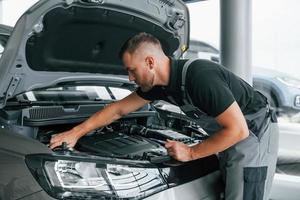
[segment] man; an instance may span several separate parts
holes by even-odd
[[[158,39],[147,33],[140,33],[127,41],[121,49],[120,54],[129,76],[129,80],[134,82],[140,86],[137,90],[125,98],[109,105],[104,109],[91,116],[88,120],[70,130],[54,136],[50,142],[50,148],[54,148],[66,142],[69,147],[73,147],[79,138],[96,128],[107,125],[127,114],[140,108],[151,101],[158,99],[162,99],[178,105],[189,116],[198,118],[200,124],[204,118],[213,120],[208,129],[211,136],[200,144],[190,147],[180,142],[168,141],[165,146],[172,157],[183,162],[194,160],[218,153],[220,160],[220,167],[225,183],[225,199],[267,199],[275,170],[278,142],[278,135],[276,127],[270,122],[271,117],[266,98],[241,79],[218,64],[209,61],[201,60],[190,61],[184,60],[173,60],[165,55]]]

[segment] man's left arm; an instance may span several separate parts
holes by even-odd
[[[190,147],[180,142],[172,141],[169,140],[165,145],[168,151],[169,155],[180,161],[188,161],[197,159],[209,156],[216,153],[221,152],[232,146],[242,140],[248,137],[249,133],[246,121],[240,108],[235,100],[227,109],[216,117],[217,122],[223,127],[222,129],[201,143],[194,146]]]

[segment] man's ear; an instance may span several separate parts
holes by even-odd
[[[147,66],[149,66],[150,69],[153,69],[154,65],[154,58],[150,56],[147,56],[145,59]]]

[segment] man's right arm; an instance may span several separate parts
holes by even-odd
[[[138,109],[151,102],[142,98],[134,92],[123,99],[108,105],[103,109],[94,114],[88,119],[82,123],[68,131],[63,132],[54,136],[51,138],[49,147],[52,149],[60,145],[64,142],[66,142],[68,147],[74,147],[78,139],[83,136],[95,129],[101,127],[105,126],[120,118],[125,115]]]

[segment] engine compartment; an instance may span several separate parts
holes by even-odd
[[[158,163],[172,159],[168,156],[164,145],[167,139],[183,142],[188,145],[194,145],[202,141],[206,137],[198,126],[193,122],[178,116],[170,114],[167,115],[154,111],[141,110],[130,114],[107,126],[95,130],[80,138],[74,148],[70,149],[64,144],[52,150],[61,153],[70,151],[108,157],[129,159],[132,160],[148,160],[154,163]],[[46,145],[48,145],[52,136],[70,129],[86,119],[93,113],[104,107],[103,106],[83,106],[78,108],[74,113],[70,112],[70,108],[66,109],[59,108],[58,106],[48,107],[23,108],[20,112],[9,110],[0,112],[0,121],[2,125],[14,132],[33,138]]]
[[[77,151],[99,156],[137,160],[148,160],[154,163],[158,163],[172,159],[168,156],[164,145],[167,139],[183,142],[188,145],[192,145],[196,144],[202,140],[203,136],[194,132],[188,131],[189,136],[184,134],[184,133],[166,126],[151,124],[152,125],[147,124],[140,125],[141,121],[147,122],[147,116],[142,120],[135,117],[131,119],[122,119],[102,128],[97,129],[79,139],[73,150],[63,146],[63,145],[53,150],[57,152],[72,151]],[[47,131],[40,129],[38,136],[38,140],[45,144],[48,144],[52,135],[61,132],[62,130],[54,130],[52,129]],[[69,130],[70,125],[68,125],[66,130]]]

